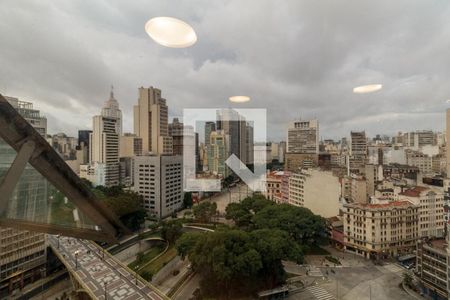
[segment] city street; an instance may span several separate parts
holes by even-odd
[[[402,274],[406,271],[395,263],[386,263],[381,266],[376,266],[370,261],[364,259],[352,254],[344,253],[339,257],[344,266],[332,267],[323,267],[324,263],[315,256],[313,261],[320,261],[319,265],[314,265],[297,266],[293,263],[289,262],[284,263],[286,271],[292,273],[302,275],[311,280],[313,277],[315,284],[310,285],[304,291],[290,295],[288,299],[317,300],[331,300],[335,299],[344,300],[352,300],[356,299],[361,300],[381,300],[390,299],[394,300],[415,299],[404,292],[399,286],[402,281]],[[306,269],[309,269],[309,276],[306,277]],[[310,261],[311,257],[308,256],[306,260]]]
[[[49,242],[66,267],[75,277],[89,293],[99,299],[167,299],[149,285],[139,280],[131,273],[129,269],[125,268],[115,259],[106,252],[102,251],[91,242],[73,238],[65,237],[58,237],[50,234],[48,237]]]

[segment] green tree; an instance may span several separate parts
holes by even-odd
[[[211,222],[212,217],[216,215],[217,211],[217,204],[214,202],[201,202],[200,204],[193,207],[193,213],[195,217],[196,220],[203,223],[207,223]]]
[[[181,236],[176,245],[179,255],[188,257],[194,269],[202,275],[203,280],[201,284],[202,290],[206,295],[214,295],[218,293],[228,297],[252,293],[263,288],[270,288],[276,286],[285,280],[286,276],[282,264],[281,259],[291,259],[300,262],[302,258],[302,252],[296,243],[292,241],[287,233],[280,230],[273,230],[266,229],[250,232],[234,229],[225,229],[209,233],[186,233]]]
[[[182,232],[182,221],[180,220],[171,220],[169,221],[163,222],[161,228],[161,237],[167,241],[171,244],[174,242],[181,236]]]
[[[412,285],[413,278],[412,277],[408,272],[404,272],[406,273],[403,273],[403,282],[406,286],[411,287]]]
[[[246,227],[250,226],[253,215],[248,209],[245,209],[241,203],[230,203],[226,208],[226,216],[225,214],[226,219],[230,219],[234,221],[236,226],[241,227]]]

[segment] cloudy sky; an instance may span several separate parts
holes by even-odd
[[[90,129],[92,116],[99,113],[112,84],[124,114],[124,129],[132,132],[132,106],[137,100],[137,87],[154,86],[160,88],[168,102],[170,116],[181,116],[183,108],[229,107],[227,100],[230,95],[242,94],[251,96],[252,102],[239,105],[240,108],[267,108],[269,140],[285,139],[287,121],[299,118],[318,118],[322,138],[348,136],[350,130],[366,130],[370,136],[379,133],[392,134],[399,130],[434,129],[443,130],[444,114],[450,94],[450,2],[446,0],[415,1],[309,0],[200,1],[134,0],[127,1],[95,0],[86,1],[66,0],[51,1],[3,0],[0,15],[0,93],[33,102],[48,118],[50,133],[65,132],[74,136],[78,129]],[[145,22],[155,16],[171,16],[187,21],[197,31],[198,41],[193,47],[183,49],[166,49],[152,41],[144,31]],[[351,93],[353,86],[382,82],[384,88],[377,93],[359,95]]]

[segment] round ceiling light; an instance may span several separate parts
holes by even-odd
[[[157,17],[149,20],[145,25],[145,30],[150,37],[156,42],[161,45],[168,47],[175,48],[183,48],[191,46],[196,43],[197,39],[196,33],[192,27],[188,24],[178,19],[173,18],[169,17]]]
[[[382,84],[370,84],[372,85],[367,85],[355,87],[353,90],[354,93],[362,94],[366,93],[370,93],[375,92],[381,89],[382,89]]]
[[[250,97],[246,96],[232,96],[230,98],[229,96],[229,100],[232,102],[239,103],[247,102],[250,101]]]

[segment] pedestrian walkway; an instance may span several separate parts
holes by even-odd
[[[316,299],[321,300],[335,300],[336,298],[323,288],[319,286],[311,286],[306,288],[307,292],[308,291],[316,297]]]

